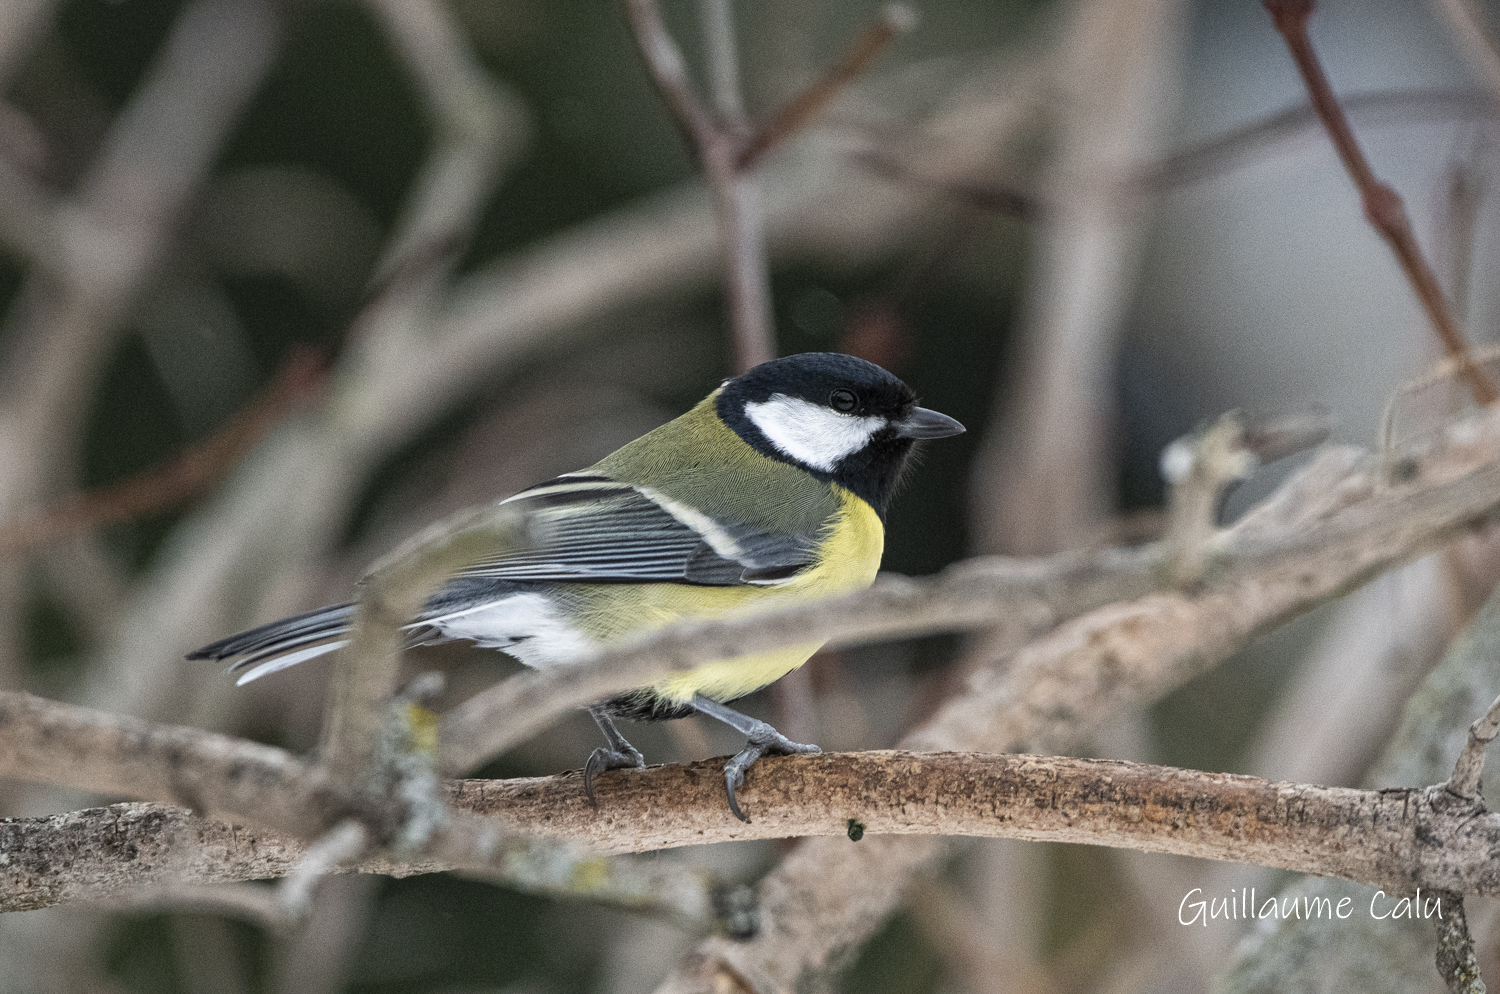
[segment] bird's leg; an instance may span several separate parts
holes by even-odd
[[[766,754],[821,753],[819,746],[792,742],[770,725],[736,711],[724,705],[696,694],[689,703],[699,712],[719,720],[747,736],[747,744],[724,766],[728,803],[732,813],[742,821],[750,822],[737,805],[735,790],[743,784],[745,772],[757,759]]]
[[[592,786],[594,776],[601,771],[622,768],[644,768],[644,756],[624,738],[610,717],[597,707],[589,707],[589,712],[608,742],[608,747],[598,747],[589,757],[584,771],[586,794],[591,804],[597,807]]]

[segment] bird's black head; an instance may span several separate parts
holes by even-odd
[[[742,439],[766,456],[792,464],[824,480],[830,480],[856,493],[884,517],[889,499],[916,439],[955,435],[965,430],[956,420],[917,406],[914,392],[898,378],[868,361],[837,353],[805,353],[767,362],[724,384],[717,401],[717,413]]]

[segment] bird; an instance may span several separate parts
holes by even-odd
[[[913,389],[878,365],[841,353],[803,353],[765,362],[723,383],[689,411],[584,469],[564,474],[500,501],[526,513],[532,543],[525,548],[500,550],[450,577],[404,630],[408,647],[460,640],[501,651],[537,670],[565,667],[609,645],[685,618],[712,619],[734,612],[838,595],[870,586],[882,560],[886,512],[918,441],[957,435],[965,428],[951,417],[919,406]],[[595,776],[607,770],[645,767],[644,757],[620,732],[615,719],[662,721],[702,713],[745,735],[747,744],[723,767],[729,809],[748,823],[735,795],[751,765],[764,754],[820,753],[818,746],[793,742],[770,725],[728,706],[801,666],[822,644],[811,642],[759,654],[703,663],[588,707],[607,743],[592,752],[584,769],[585,792],[593,804]],[[229,661],[240,685],[343,647],[349,642],[354,605],[347,602],[267,624],[196,649],[187,658]]]

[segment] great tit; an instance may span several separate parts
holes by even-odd
[[[567,665],[610,643],[687,617],[714,618],[742,608],[831,596],[871,585],[882,557],[886,509],[916,440],[961,434],[964,426],[944,415],[918,406],[911,388],[877,365],[843,354],[808,353],[770,361],[724,383],[690,411],[582,470],[557,477],[504,500],[528,513],[534,545],[470,566],[445,584],[408,628],[408,646],[462,639],[497,649],[538,670]],[[590,800],[594,776],[604,770],[645,766],[642,755],[618,732],[614,718],[659,721],[700,713],[718,719],[747,736],[746,746],[724,767],[729,807],[746,822],[734,795],[748,767],[763,754],[819,752],[726,705],[799,668],[820,646],[812,642],[763,654],[711,662],[669,676],[589,708],[608,744],[593,751],[584,770]],[[232,659],[239,685],[347,645],[353,604],[342,604],[271,623],[200,648],[188,658]]]

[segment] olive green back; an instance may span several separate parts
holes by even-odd
[[[617,450],[584,472],[597,472],[624,483],[645,486],[718,519],[744,523],[777,533],[792,532],[815,536],[842,508],[831,487],[792,465],[762,455],[744,441],[718,417],[715,408],[717,390],[685,414]]]

